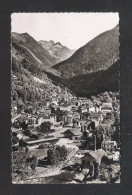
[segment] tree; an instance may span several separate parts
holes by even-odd
[[[85,140],[88,138],[88,134],[87,131],[84,131],[83,134],[83,138],[84,136]]]
[[[55,164],[57,164],[61,159],[61,147],[60,150],[57,148],[56,147],[54,153],[55,151]]]
[[[56,112],[55,110],[55,114],[57,117],[57,121],[61,121],[61,119],[62,115],[63,115],[61,110],[59,109],[61,108],[57,108]]]
[[[19,113],[23,110],[24,110],[25,106],[21,99],[20,98],[17,102],[17,109]]]
[[[12,163],[13,173],[14,171],[18,171],[22,172],[26,167],[26,155],[24,151],[15,151],[14,153],[13,151],[12,158]]]
[[[12,143],[13,145],[18,143],[19,140],[17,136],[12,136]]]
[[[65,160],[67,155],[67,150],[66,147],[64,145],[62,147],[58,145],[58,146],[57,145],[55,149],[58,153],[57,153],[58,156],[57,156],[59,158],[60,161]],[[59,154],[58,154],[59,153]]]
[[[18,99],[18,95],[16,91],[14,91],[16,90],[12,91],[13,102],[14,101]]]
[[[51,129],[51,125],[52,125],[49,121],[47,122],[43,122],[40,126],[40,131],[45,132],[50,130]]]
[[[51,164],[56,164],[56,157],[54,148],[50,148],[47,152],[48,162]]]
[[[65,146],[63,145],[62,147],[58,145],[56,147],[52,148],[51,148],[47,151],[47,155],[49,163],[52,164],[56,164],[60,161],[65,160],[67,155],[67,150]]]
[[[115,119],[114,115],[111,111],[111,113],[106,113],[106,115],[103,120],[103,123],[106,124],[113,124]]]
[[[55,148],[56,154],[58,159],[61,160],[62,156],[62,151],[61,146],[57,145]]]
[[[94,130],[95,128],[95,122],[93,120],[91,123],[91,129]]]
[[[35,170],[36,166],[37,168],[38,161],[36,156],[35,155],[31,155],[33,156],[29,159],[30,161],[29,167],[30,166],[32,170]]]
[[[55,108],[51,106],[50,109],[51,107],[51,113],[55,114]]]
[[[62,155],[64,159],[66,159],[68,151],[67,150],[66,146],[64,144],[62,147],[62,154],[64,155]]]
[[[28,128],[28,124],[24,121],[22,121],[21,124],[22,129],[25,130]]]
[[[24,113],[33,114],[33,107],[29,106],[31,107],[29,107],[24,110],[26,112]]]
[[[120,118],[119,114],[116,114],[115,117],[115,121],[113,125],[114,128],[115,126],[115,130],[112,134],[112,140],[116,141],[119,147],[120,145]]]

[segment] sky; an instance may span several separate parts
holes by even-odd
[[[42,40],[46,40],[47,41],[52,40],[56,42],[59,42],[64,45],[71,49],[77,49],[84,45],[101,33],[111,29],[115,27],[119,22],[119,17],[118,13],[13,13],[11,16],[11,26],[12,32],[23,33],[27,32],[29,34],[38,41]]]

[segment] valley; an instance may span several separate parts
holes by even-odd
[[[120,183],[120,106],[119,83],[119,25],[108,31],[102,33],[80,48],[75,51],[70,49],[58,42],[41,40],[37,41],[27,33],[12,33],[12,64],[11,103],[12,109],[11,114],[12,150],[12,173],[13,183],[25,184],[38,183],[52,184],[57,183],[61,184],[100,183]]]

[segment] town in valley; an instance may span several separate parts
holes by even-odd
[[[66,88],[62,89],[57,85],[56,91],[51,88],[48,89],[42,106],[38,107],[33,106],[29,106],[23,110],[14,106],[12,113],[12,141],[13,163],[14,166],[12,175],[14,182],[22,183],[26,182],[27,183],[35,182],[40,183],[91,183],[106,183],[119,182],[120,178],[120,170],[119,166],[120,156],[120,141],[119,116],[120,112],[119,105],[119,93],[106,92],[97,96],[92,96],[91,99],[73,96]]]
[[[12,183],[18,184],[105,184],[120,183],[120,109],[119,74],[119,17],[118,13],[12,13],[12,20],[11,47],[11,62],[12,66],[11,79],[11,119]]]

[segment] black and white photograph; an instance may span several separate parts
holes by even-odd
[[[119,49],[120,45],[119,40],[120,35],[119,16],[119,12],[61,12],[39,13],[12,13],[11,16],[11,130],[12,184],[106,184],[121,183],[120,178],[121,174],[120,165],[121,158],[120,151],[121,146],[120,135],[120,78]]]

